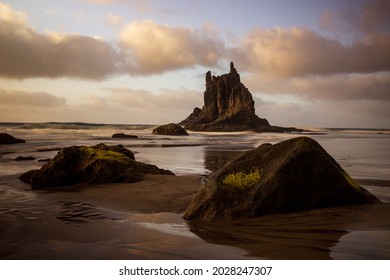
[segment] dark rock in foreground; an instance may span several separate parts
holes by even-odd
[[[166,135],[188,135],[187,131],[179,125],[172,123],[164,125],[163,125],[153,129],[153,134]]]
[[[112,138],[128,139],[136,139],[139,137],[135,135],[130,135],[122,133],[116,133],[112,135]]]
[[[16,138],[13,136],[7,133],[0,133],[0,144],[10,144],[25,143],[25,140]]]
[[[206,89],[204,93],[204,105],[201,109],[197,107],[194,110],[187,118],[180,123],[186,130],[201,131],[236,131],[253,130],[259,132],[280,132],[303,131],[295,128],[287,128],[271,126],[267,120],[259,117],[255,114],[254,101],[250,92],[240,80],[240,76],[231,62],[229,73],[218,76],[212,76],[210,71],[206,73]]]
[[[252,217],[280,213],[286,213],[304,210],[336,206],[377,202],[377,198],[358,185],[318,143],[310,138],[304,137],[298,137],[275,144],[264,144],[243,154],[211,175],[205,185],[196,196],[182,215],[186,219],[223,220],[229,220],[241,217]]]
[[[22,174],[19,178],[23,181],[30,184],[33,189],[38,188],[49,188],[80,184],[84,185],[89,184],[94,184],[128,182],[136,182],[142,180],[145,174],[159,174],[174,175],[172,172],[162,169],[150,164],[141,163],[134,160],[134,156],[131,152],[120,145],[116,146],[108,146],[100,144],[92,147],[78,146],[67,147],[61,150],[53,159],[48,162],[39,170],[33,170]]]

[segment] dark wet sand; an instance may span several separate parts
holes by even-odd
[[[367,205],[321,209],[290,214],[266,216],[252,219],[243,219],[227,223],[188,222],[183,220],[180,215],[193,196],[202,186],[203,176],[179,176],[147,175],[144,181],[133,184],[113,184],[67,188],[51,191],[25,191],[34,197],[23,204],[25,208],[0,215],[0,258],[5,259],[253,259],[390,259],[390,204],[382,203]]]

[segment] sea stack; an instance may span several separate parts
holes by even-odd
[[[289,128],[282,128],[271,126],[267,120],[259,117],[255,114],[254,101],[250,92],[241,82],[239,74],[231,61],[229,73],[218,76],[212,76],[210,71],[207,72],[205,77],[206,85],[206,89],[204,93],[204,105],[201,109],[197,107],[194,110],[187,118],[180,123],[186,130],[201,131],[236,131],[253,130],[259,132],[271,131],[280,132],[292,129]]]

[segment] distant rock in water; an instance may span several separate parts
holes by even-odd
[[[142,163],[135,161],[133,153],[120,145],[114,146],[107,146],[103,143],[92,147],[80,146],[73,146],[64,148],[51,160],[43,165],[41,169],[29,171],[18,177],[23,181],[30,184],[33,189],[57,187],[80,184],[82,185],[93,184],[128,182],[136,182],[142,180],[145,174],[159,174],[174,175],[171,171],[160,169],[154,165]]]
[[[17,156],[17,157],[13,159],[16,161],[28,161],[35,160],[36,158],[32,156]]]
[[[210,70],[206,74],[206,89],[204,93],[204,105],[201,109],[196,107],[193,112],[184,120],[180,123],[186,130],[201,131],[236,131],[253,130],[259,132],[279,132],[302,131],[294,128],[287,128],[271,126],[267,120],[260,118],[255,114],[254,102],[252,95],[240,80],[240,76],[234,66],[233,62],[230,63],[230,72],[219,76],[211,76]]]
[[[130,135],[122,133],[116,133],[112,135],[112,138],[122,138],[127,139],[125,138],[132,139],[136,139],[139,137],[135,135]]]
[[[15,137],[7,133],[0,133],[0,144],[10,144],[25,143],[26,141],[22,139],[15,138]]]
[[[218,220],[230,220],[241,217],[255,217],[269,214],[286,213],[304,210],[335,206],[350,205],[377,202],[377,198],[358,185],[322,147],[313,139],[306,137],[298,137],[275,144],[264,144],[255,149],[249,151],[230,162],[210,176],[205,185],[198,193],[184,212],[183,217],[187,219]]]
[[[163,125],[153,129],[153,134],[166,135],[188,135],[187,131],[179,125],[172,123],[164,125]]]

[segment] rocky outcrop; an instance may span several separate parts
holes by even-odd
[[[135,135],[130,135],[122,133],[116,133],[112,135],[112,138],[127,139],[136,139],[139,137]]]
[[[25,140],[16,138],[13,136],[7,133],[0,133],[0,144],[10,144],[25,143]]]
[[[50,188],[80,184],[80,185],[126,182],[136,182],[142,180],[145,174],[157,174],[174,175],[172,172],[162,169],[150,164],[141,163],[134,160],[134,156],[131,152],[120,145],[116,146],[108,146],[100,144],[92,147],[78,146],[67,147],[61,150],[57,155],[38,170],[29,171],[18,177],[23,181],[30,184],[33,189],[46,188]]]
[[[166,135],[188,135],[187,131],[179,125],[172,123],[164,125],[155,128],[154,130],[153,128],[153,134]]]
[[[204,93],[204,105],[202,109],[197,108],[184,120],[180,123],[186,130],[201,131],[235,131],[254,130],[258,132],[284,132],[298,129],[293,128],[284,128],[271,126],[267,120],[260,118],[255,114],[254,101],[250,92],[241,82],[240,77],[232,61],[230,67],[230,72],[219,76],[212,76],[210,71],[206,73],[206,89]]]
[[[264,144],[243,154],[211,175],[204,186],[195,197],[182,215],[186,219],[223,220],[229,220],[241,217],[252,217],[270,214],[295,212],[296,211],[334,206],[349,205],[374,202],[378,201],[374,196],[358,185],[322,147],[313,139],[306,137],[298,137],[275,144]]]

